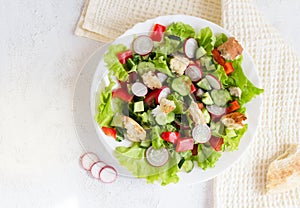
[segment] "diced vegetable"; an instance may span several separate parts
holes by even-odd
[[[207,54],[205,53],[207,53],[205,49],[201,46],[202,47],[199,47],[196,51],[196,59],[198,59],[205,55]]]
[[[203,108],[202,111],[203,114],[206,122],[208,125],[210,122],[210,115],[207,109],[205,108]]]
[[[105,135],[110,136],[116,139],[116,137],[117,133],[115,128],[105,127],[104,126],[100,129],[102,129],[105,134]]]
[[[212,88],[215,89],[221,89],[222,87],[222,85],[219,79],[214,76],[210,74],[206,75],[205,77],[209,83]]]
[[[234,68],[232,64],[232,62],[226,62],[223,67],[224,67],[224,68],[226,75],[228,75],[232,73],[233,71],[234,73]]]
[[[211,91],[211,95],[212,99],[217,106],[221,106],[221,107],[226,105],[227,103],[231,98],[230,93],[225,89],[219,90],[215,90],[215,89]]]
[[[127,90],[122,88],[119,88],[117,89],[112,92],[112,97],[114,97],[112,98],[117,97],[127,102],[129,102],[133,99],[133,95],[129,94]]]
[[[119,60],[121,64],[125,64],[127,59],[130,58],[132,58],[132,52],[131,50],[127,50],[123,52],[117,54],[118,60]]]
[[[192,138],[181,138],[177,140],[176,148],[176,152],[183,152],[188,150],[192,150],[194,146],[194,139]]]
[[[202,95],[202,99],[201,99],[204,104],[209,105],[213,105],[214,103],[209,93],[207,92],[206,92]]]
[[[224,142],[223,138],[220,138],[212,136],[209,141],[209,142],[213,148],[217,151],[220,151],[223,143],[224,143]]]
[[[205,107],[207,108],[207,110],[212,114],[216,116],[221,116],[225,114],[226,112],[226,108],[217,106],[215,105],[209,105]]]
[[[164,32],[165,32],[166,28],[164,25],[159,24],[155,24],[152,31],[151,36],[150,36],[153,41],[157,41],[160,42],[162,40]]]
[[[162,88],[157,91],[159,92],[156,98],[156,103],[160,103],[160,100],[163,98],[167,98],[170,93],[171,92],[169,87],[163,86]]]
[[[162,139],[168,142],[170,142],[174,144],[176,143],[180,135],[179,132],[163,132],[161,135]]]
[[[143,101],[137,101],[139,102],[135,102],[134,105],[134,112],[143,112],[144,110],[144,105]]]
[[[185,160],[183,163],[182,168],[188,173],[192,171],[194,167],[194,162],[191,160]]]
[[[193,83],[192,82],[191,87],[190,93],[194,93],[197,89]]]
[[[220,53],[217,49],[213,49],[215,50],[212,50],[213,57],[216,62],[222,66],[224,66],[226,61],[225,60],[220,54]]]
[[[239,109],[240,107],[240,106],[237,100],[234,101],[229,103],[229,106],[226,108],[226,112],[229,113],[233,112]]]
[[[198,86],[203,89],[208,91],[212,89],[207,79],[205,78],[201,79],[197,84],[197,86]]]

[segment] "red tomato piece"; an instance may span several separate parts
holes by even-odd
[[[153,41],[157,41],[160,42],[162,40],[164,32],[165,32],[166,28],[165,26],[159,24],[155,24],[153,28],[153,30],[151,36],[150,36]]]
[[[163,132],[161,135],[162,139],[166,141],[170,142],[174,144],[176,143],[180,135],[179,132]]]
[[[209,141],[209,142],[213,148],[217,151],[220,151],[223,143],[224,143],[224,139],[222,138],[212,136]]]
[[[117,133],[115,128],[104,127],[103,125],[102,129],[104,133],[108,136],[110,136],[116,139],[116,137]]]
[[[127,59],[130,58],[132,58],[132,52],[131,50],[127,50],[123,52],[117,54],[118,60],[119,60],[121,64],[125,64]]]
[[[216,62],[222,66],[224,66],[226,62],[224,58],[221,56],[219,51],[215,48],[216,49],[212,50],[213,57]]]
[[[239,109],[240,107],[240,106],[237,100],[234,101],[230,103],[229,104],[229,105],[226,109],[226,113],[230,113],[235,111]]]

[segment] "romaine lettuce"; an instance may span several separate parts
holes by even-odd
[[[214,167],[216,162],[219,158],[221,155],[222,154],[214,150],[211,146],[207,146],[204,144],[199,144],[198,147],[198,155],[192,157],[194,161],[196,161],[199,167],[200,167],[204,170],[208,168],[210,168]]]
[[[172,23],[172,24],[168,26],[165,32],[165,35],[172,35],[177,36],[181,38],[181,40],[183,40],[190,37],[194,37],[195,35],[195,31],[193,27],[187,24],[185,24],[182,22],[175,22],[177,23]]]
[[[222,151],[232,151],[237,150],[240,142],[240,140],[244,134],[247,130],[248,126],[246,123],[243,128],[238,130],[234,130],[236,135],[235,137],[230,137],[230,136],[226,134],[222,136],[224,140],[224,142],[222,146]]]
[[[211,29],[209,27],[205,27],[200,30],[198,35],[196,37],[197,42],[198,40],[199,47],[201,46],[206,50],[207,54],[209,54],[210,55],[212,50],[213,50],[216,40],[216,38],[213,33]]]
[[[111,45],[109,48],[107,53],[105,53],[104,58],[104,60],[107,65],[108,69],[114,73],[114,76],[116,76],[118,80],[125,81],[127,80],[129,75],[123,66],[119,61],[117,57],[117,54],[126,50],[127,48],[126,46],[122,44],[117,44],[119,45]]]

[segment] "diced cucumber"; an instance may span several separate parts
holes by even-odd
[[[207,79],[205,78],[201,79],[197,84],[197,86],[198,86],[203,89],[206,90],[211,90],[212,89]]]
[[[211,91],[211,96],[214,103],[218,106],[225,106],[230,99],[231,101],[231,97],[229,92],[225,89],[217,90],[215,89]]]
[[[206,66],[206,68],[208,71],[212,71],[216,70],[216,68],[214,64],[210,64],[212,65]]]
[[[175,113],[173,112],[169,112],[167,115],[166,122],[169,123],[173,122],[175,119]]]
[[[167,116],[164,114],[160,114],[155,117],[155,121],[158,123],[156,124],[163,125],[167,124]]]
[[[211,119],[210,115],[207,109],[205,108],[203,108],[202,111],[204,117],[207,124],[210,123],[210,119]]]
[[[140,147],[143,148],[148,148],[151,144],[151,140],[142,140],[140,143]]]
[[[192,171],[194,167],[194,162],[191,160],[185,160],[182,165],[182,168],[188,173]]]
[[[219,122],[221,121],[217,122],[213,122],[213,120],[210,124],[211,134],[216,137],[221,137],[223,133],[224,129],[224,127],[223,123]]]
[[[211,65],[213,62],[212,63],[212,58],[207,56],[204,56],[200,58],[201,65],[206,67]]]
[[[140,62],[137,66],[138,73],[141,75],[149,71],[155,71],[155,65],[153,63],[149,62],[142,61],[144,62]]]
[[[213,105],[214,103],[209,93],[207,92],[205,92],[202,96],[202,102],[207,105]]]
[[[119,114],[116,114],[113,118],[111,124],[110,125],[114,127],[123,127],[123,115]]]
[[[231,137],[229,138],[233,138],[237,136],[237,135],[234,129],[225,128],[227,129],[225,129],[226,136]]]
[[[137,101],[139,102],[135,102],[134,105],[134,112],[143,112],[144,110],[144,102],[142,101]]]
[[[206,51],[202,46],[196,50],[196,59],[198,59],[205,55],[206,55]]]
[[[184,75],[179,77],[178,77],[173,80],[171,86],[173,90],[177,92],[181,95],[183,96],[187,96],[190,92],[191,87],[191,83],[192,83],[189,77]]]

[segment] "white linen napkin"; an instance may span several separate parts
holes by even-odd
[[[262,16],[250,0],[216,0],[212,1],[206,0],[190,0],[186,1],[174,0],[155,0],[151,1],[137,0],[87,0],[74,34],[101,41],[108,42],[113,40],[135,24],[160,15],[177,14],[186,14],[206,19],[222,26],[237,38],[252,56],[257,66],[264,90],[263,98],[262,115],[260,119],[260,125],[256,133],[251,147],[239,162],[214,179],[214,185],[215,207],[221,208],[226,207],[274,207],[291,208],[300,206],[300,187],[285,193],[269,195],[265,193],[265,180],[268,164],[286,149],[290,143],[299,143],[300,137],[299,133],[300,127],[300,63],[298,58],[292,50],[284,41],[276,30],[265,22]]]

